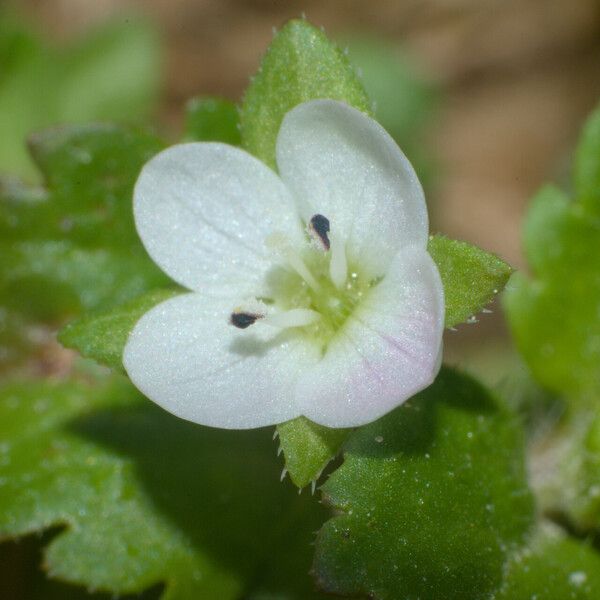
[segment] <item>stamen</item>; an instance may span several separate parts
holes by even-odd
[[[240,329],[245,329],[254,324],[257,320],[262,319],[267,315],[266,305],[261,300],[252,299],[245,302],[233,310],[230,316],[230,324]]]
[[[230,323],[236,327],[240,329],[245,329],[252,325],[260,318],[263,316],[259,315],[241,312],[233,312],[230,317]]]
[[[320,214],[315,214],[309,221],[307,229],[310,236],[324,252],[328,251],[330,248],[330,241],[328,236],[330,229],[330,222],[326,217]]]
[[[330,277],[337,289],[342,289],[346,282],[348,268],[344,241],[338,236],[334,236],[331,242],[331,256],[329,268]]]
[[[282,328],[303,327],[312,324],[321,319],[321,315],[317,312],[309,309],[292,309],[287,311],[270,314],[264,319],[264,323],[275,327]]]
[[[281,255],[288,264],[315,292],[319,292],[321,288],[319,284],[309,270],[299,254],[292,249],[283,235],[276,233],[268,237],[266,241],[267,245]]]

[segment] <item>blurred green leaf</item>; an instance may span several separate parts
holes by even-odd
[[[514,555],[507,568],[505,583],[496,597],[496,600],[594,600],[600,596],[600,554],[586,543],[568,538],[555,529],[542,529],[540,533],[534,537],[531,544],[523,551]]]
[[[234,103],[224,99],[203,97],[192,99],[187,103],[186,110],[185,139],[192,141],[216,141],[236,146],[241,145],[241,139],[238,108]]]
[[[522,435],[518,423],[483,387],[470,378],[444,368],[433,385],[401,407],[381,419],[354,432],[345,445],[343,465],[333,473],[322,488],[324,499],[339,514],[325,524],[318,537],[313,571],[319,586],[328,592],[343,595],[362,595],[380,599],[409,598],[479,599],[490,596],[501,586],[504,567],[510,555],[522,545],[533,523],[533,505],[525,477]]]
[[[246,149],[271,167],[275,168],[275,144],[281,122],[285,114],[295,106],[311,99],[328,98],[342,101],[366,113],[370,113],[371,104],[351,65],[341,51],[322,32],[303,20],[291,20],[275,36],[262,61],[260,69],[247,89],[241,111],[242,143]]]
[[[437,234],[429,239],[428,250],[438,267],[444,287],[446,316],[445,322],[446,327],[451,327],[463,322],[484,308],[504,287],[512,271],[509,265],[496,256],[465,242],[450,239]]]
[[[134,593],[164,581],[166,587],[163,598],[174,599],[265,597],[268,592],[275,597],[292,599],[313,598],[306,573],[309,568],[312,532],[324,513],[308,495],[299,496],[292,487],[278,483],[278,466],[268,431],[230,432],[200,427],[174,418],[142,398],[127,382],[121,378],[104,381],[57,383],[34,382],[5,384],[0,391],[0,536],[14,537],[56,526],[65,527],[46,547],[44,563],[51,577],[114,594]]]
[[[580,202],[572,202],[558,189],[548,186],[540,191],[534,199],[526,217],[524,234],[526,254],[533,273],[531,279],[520,273],[513,278],[504,298],[504,305],[516,344],[537,380],[548,389],[564,394],[570,399],[585,398],[594,403],[600,394],[600,378],[597,373],[600,362],[600,265],[600,222],[581,210]]]
[[[575,191],[584,209],[592,216],[600,219],[600,105],[592,114],[584,127],[576,155],[574,167],[574,177]]]
[[[416,70],[408,57],[394,44],[372,37],[361,35],[346,38],[343,42],[347,49],[348,56],[373,103],[374,116],[394,138],[413,165],[422,183],[426,189],[437,172],[434,158],[423,138],[424,130],[434,117],[438,101],[437,92]]]
[[[48,191],[32,190],[11,183],[0,187],[0,289],[0,304],[37,318],[54,319],[88,310],[118,305],[150,289],[165,285],[169,281],[148,258],[137,235],[133,222],[131,202],[133,184],[142,165],[163,146],[154,136],[135,129],[110,125],[85,125],[49,130],[32,138],[32,150],[48,184]]]
[[[55,47],[42,40],[23,24],[5,15],[0,15],[0,63],[4,66],[0,77],[0,114],[11,116],[0,120],[0,173],[8,173],[32,179],[36,174],[24,147],[24,140],[31,131],[54,124],[102,119],[142,119],[148,115],[157,98],[160,75],[160,53],[157,33],[148,23],[135,19],[127,19],[108,24],[64,48]]]
[[[90,313],[79,319],[68,324],[59,334],[58,338],[61,343],[70,348],[76,349],[85,357],[94,359],[100,363],[118,370],[123,370],[122,361],[123,350],[130,332],[141,317],[154,306],[180,293],[179,291],[170,289],[163,289],[149,292],[109,311],[103,311],[96,313]]]
[[[349,429],[332,429],[316,424],[302,416],[277,426],[277,431],[285,461],[285,469],[289,474],[290,478],[295,485],[302,488],[317,480],[328,463],[335,457],[350,431]]]

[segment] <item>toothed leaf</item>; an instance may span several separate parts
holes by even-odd
[[[122,377],[108,381],[94,380],[89,383],[57,383],[37,382],[5,384],[0,391],[0,536],[13,538],[52,527],[64,528],[47,544],[44,562],[50,577],[118,595],[138,592],[162,582],[166,585],[162,599],[193,600],[200,598],[236,599],[270,594],[274,597],[313,598],[306,572],[309,568],[312,532],[324,513],[309,495],[299,496],[291,486],[280,485],[277,475],[279,469],[268,431],[230,432],[206,428],[178,420],[142,398]]]
[[[322,32],[303,20],[291,20],[275,36],[264,57],[259,71],[246,91],[241,112],[242,140],[244,148],[275,169],[275,143],[282,119],[286,113],[300,103],[314,99],[327,98],[342,101],[366,113],[370,113],[370,102],[351,65],[343,54]]]
[[[513,270],[509,265],[496,256],[468,243],[450,239],[440,235],[430,237],[428,250],[438,267],[444,287],[446,312],[445,323],[446,327],[451,327],[466,321],[470,317],[476,314],[490,302],[504,287]]]
[[[501,585],[504,568],[511,552],[521,546],[533,522],[533,504],[525,479],[522,436],[516,420],[480,385],[470,378],[444,368],[432,386],[387,416],[354,432],[345,445],[343,465],[334,472],[322,488],[325,502],[338,514],[325,524],[318,536],[313,570],[317,583],[327,592],[343,595],[363,595],[379,599],[410,598],[478,599],[490,596]]]
[[[326,466],[336,455],[350,431],[349,429],[331,429],[312,422],[304,417],[300,417],[277,426],[278,435],[285,462],[285,468],[296,487],[302,488],[317,480]]]

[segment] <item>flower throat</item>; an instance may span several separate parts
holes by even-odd
[[[235,309],[230,316],[230,323],[241,329],[246,329],[258,321],[280,328],[296,327],[301,332],[320,342],[325,349],[330,340],[343,325],[364,296],[379,280],[366,280],[360,277],[359,271],[348,266],[344,241],[332,232],[329,220],[321,214],[314,214],[306,227],[312,242],[302,253],[295,252],[281,235],[275,234],[269,237],[267,244],[279,257],[285,265],[276,267],[266,276],[270,292],[269,297],[254,300]]]

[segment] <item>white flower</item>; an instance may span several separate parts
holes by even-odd
[[[134,210],[137,229],[150,256],[174,280],[192,291],[164,302],[145,314],[135,326],[124,351],[124,365],[132,381],[144,394],[167,410],[190,421],[225,428],[250,428],[280,423],[301,415],[329,427],[355,427],[377,419],[431,383],[439,370],[444,317],[443,289],[437,268],[427,252],[428,220],[423,190],[408,160],[380,124],[356,110],[333,100],[316,100],[299,105],[285,116],[277,140],[276,154],[279,176],[253,156],[237,148],[219,143],[193,143],[174,146],[156,156],[144,168],[135,187]]]

